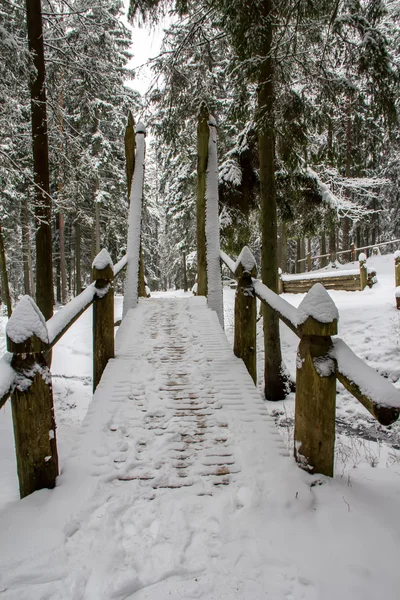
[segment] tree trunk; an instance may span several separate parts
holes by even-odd
[[[75,226],[75,253],[76,267],[75,265],[76,273],[75,281],[76,295],[78,295],[81,291],[81,286],[82,288],[81,281],[81,240],[80,225],[78,221],[76,221]]]
[[[188,287],[187,274],[186,259],[186,255],[187,254],[183,253],[183,287],[185,292],[187,291]]]
[[[260,171],[260,196],[261,202],[262,282],[278,294],[277,233],[277,213],[275,175],[275,138],[274,107],[275,101],[274,78],[274,67],[272,55],[273,31],[273,4],[271,0],[265,0],[262,5],[262,15],[265,25],[265,33],[263,53],[264,59],[260,69],[257,93],[257,118]],[[265,397],[270,400],[279,400],[284,398],[286,394],[285,380],[282,371],[282,364],[279,329],[279,320],[274,310],[266,304],[263,311],[265,363],[264,361]]]
[[[321,235],[320,246],[320,254],[324,256],[327,252],[326,251],[326,238],[324,230]],[[322,257],[320,260],[320,267],[322,268],[326,266],[328,262],[327,257]]]
[[[7,307],[7,314],[10,319],[12,312],[11,299],[10,295],[8,277],[6,265],[6,258],[4,244],[4,240],[2,232],[1,223],[0,226],[0,267],[1,275],[2,291],[2,295]]]
[[[60,276],[61,298],[61,303],[65,304],[67,300],[67,289],[66,266],[65,243],[65,222],[64,215],[61,211],[59,214],[59,240],[60,262]]]
[[[198,153],[197,174],[197,280],[198,284],[197,295],[203,296],[207,296],[207,271],[206,248],[206,175],[208,159],[209,127],[208,123],[209,117],[209,112],[207,106],[203,103],[200,109],[197,132],[197,149]]]
[[[346,173],[345,171],[346,178],[350,178],[351,174],[351,106],[350,97],[348,96],[346,100]],[[342,244],[342,250],[348,250],[350,247],[350,238],[349,234],[350,228],[351,223],[349,218],[346,215],[343,220],[343,227],[342,231],[343,235]],[[350,254],[342,254],[343,259],[346,261],[350,260]],[[350,199],[351,195],[351,191],[347,191],[346,195]]]
[[[49,184],[49,170],[45,78],[45,70],[41,6],[41,0],[26,0],[28,44],[34,67],[30,81],[32,132],[32,143],[35,192],[35,216],[37,229],[36,236],[36,303],[46,319],[50,319],[53,313],[54,294],[53,285],[52,252],[51,211],[52,207]]]
[[[283,272],[286,273],[287,271],[287,256],[288,258],[287,246],[288,242],[287,237],[287,226],[286,222],[282,222],[281,239],[282,248],[281,261],[282,259],[281,265],[280,265]]]
[[[95,257],[99,253],[101,248],[100,231],[100,203],[97,201],[95,201]],[[96,192],[98,189],[98,182],[96,186]]]
[[[22,255],[23,263],[24,285],[24,293],[28,295],[32,295],[31,281],[32,261],[31,257],[30,240],[29,224],[28,203],[28,199],[27,195],[24,195],[22,206],[21,214],[22,236]]]
[[[336,236],[335,225],[333,222],[330,226],[329,231],[329,249],[330,261],[335,262],[336,260],[336,253],[337,249],[336,244]]]

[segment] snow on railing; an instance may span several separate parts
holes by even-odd
[[[7,324],[6,331],[8,352],[0,359],[0,409],[12,393],[15,400],[13,407],[13,422],[15,434],[15,442],[21,498],[43,487],[54,487],[58,471],[58,458],[56,441],[51,374],[48,364],[50,350],[86,309],[93,304],[93,386],[97,386],[108,360],[114,356],[114,296],[112,281],[127,265],[126,256],[113,267],[108,251],[102,250],[93,261],[93,283],[61,309],[47,322],[31,297],[25,295],[18,304]]]
[[[95,283],[92,283],[77,296],[58,310],[55,314],[47,323],[50,347],[54,346],[64,334],[92,303],[96,295]]]
[[[297,359],[296,382],[295,452],[296,460],[311,472],[320,472],[327,475],[333,475],[336,378],[383,425],[388,426],[397,420],[400,413],[400,391],[357,356],[352,351],[340,338],[330,338],[337,334],[338,311],[332,299],[320,283],[316,283],[306,295],[298,309],[291,305],[248,272],[243,276],[244,266],[234,261],[221,251],[221,259],[238,280],[235,304],[235,336],[234,349],[236,356],[243,359],[252,377],[256,381],[255,363],[254,359],[256,344],[255,323],[246,322],[245,327],[253,331],[249,337],[241,322],[250,312],[254,313],[251,297],[255,296],[273,309],[278,316],[300,339]],[[247,299],[243,310],[243,294]],[[365,258],[361,254],[360,263]]]
[[[118,276],[127,265],[127,254],[126,254],[113,266],[114,278],[115,278]]]

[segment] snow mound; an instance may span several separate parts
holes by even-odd
[[[339,315],[337,307],[321,283],[316,283],[309,291],[299,306],[297,316],[297,324],[300,325],[306,322],[309,316],[321,323],[330,323],[335,319],[339,320]]]
[[[143,124],[140,120],[136,126],[135,130],[136,134],[142,134],[146,135],[146,128],[144,124]]]
[[[255,266],[256,268],[256,262],[254,257],[250,250],[247,246],[244,246],[236,262],[235,267],[235,273],[240,264],[242,265],[244,270],[250,273]]]
[[[367,261],[367,257],[365,253],[360,253],[358,257],[359,262],[365,262]]]
[[[92,266],[93,269],[102,270],[109,266],[113,267],[113,262],[109,253],[106,249],[103,248],[95,258],[93,261]]]
[[[7,336],[15,343],[22,343],[34,335],[40,339],[43,343],[49,343],[49,339],[48,332],[45,320],[41,312],[32,298],[28,295],[24,295],[19,302],[7,324],[6,329]]]

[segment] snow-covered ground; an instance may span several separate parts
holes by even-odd
[[[50,507],[51,497],[65,485],[75,494],[65,478],[56,492],[40,492],[19,502],[9,402],[0,413],[0,546],[2,559],[0,569],[0,597],[8,600],[23,599],[85,600],[191,598],[214,600],[225,598],[287,600],[375,600],[378,596],[392,600],[399,598],[400,574],[397,565],[400,537],[398,502],[400,496],[399,427],[397,423],[389,428],[379,427],[366,410],[338,384],[338,422],[336,478],[331,481],[302,474],[285,483],[277,474],[268,479],[258,472],[253,482],[248,478],[245,488],[221,490],[220,498],[198,500],[191,509],[189,503],[163,506],[161,501],[140,501],[123,515],[114,512],[102,526],[106,508],[114,503],[111,497],[91,513],[91,507],[86,508],[87,523],[76,523],[90,539],[93,554],[101,560],[88,585],[84,584],[85,563],[93,563],[90,556],[69,557],[83,577],[71,589],[60,588],[60,582],[67,578],[65,556],[57,550],[53,553],[48,575],[38,569],[35,557],[43,540],[75,536],[70,520],[68,530],[57,531],[53,501],[48,533],[43,530],[37,544],[30,537],[36,530],[29,520],[46,523],[46,507]],[[395,307],[393,255],[370,258],[367,265],[378,272],[378,284],[362,292],[329,292],[339,310],[339,334],[357,354],[400,388],[400,317]],[[79,429],[91,399],[91,312],[90,308],[56,346],[53,356],[53,370],[59,452],[62,469],[72,448],[76,448],[80,437]],[[266,404],[290,449],[294,399],[292,395],[283,402]],[[297,337],[282,325],[283,355],[288,372],[294,379]],[[232,341],[234,291],[224,287],[225,326],[228,337]],[[103,565],[99,551],[101,545],[115,548],[115,562]],[[24,531],[14,530],[18,515],[26,532],[26,548],[21,548],[21,557],[14,541],[23,539]],[[123,546],[119,555],[115,544],[104,535],[114,531]],[[262,386],[262,339],[259,333],[259,385]],[[305,295],[284,295],[297,307]],[[114,571],[116,588],[101,588],[101,581],[112,581]],[[116,319],[122,310],[122,298],[116,298]],[[111,518],[125,527],[126,532],[113,529]],[[205,506],[209,512],[206,520],[198,521]],[[170,292],[163,295],[170,298],[189,294]],[[144,547],[150,562],[147,566],[141,555]],[[58,509],[68,511],[68,499]],[[14,560],[8,561],[7,544]],[[178,507],[184,507],[185,514],[180,517]],[[137,548],[128,540],[130,531]],[[133,563],[126,563],[127,556],[134,557]],[[148,585],[140,586],[147,576]],[[0,349],[5,340],[0,335]],[[3,559],[9,562],[5,571]]]

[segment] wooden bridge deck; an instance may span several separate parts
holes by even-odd
[[[0,551],[0,597],[9,600],[116,600],[216,599],[331,600],[339,595],[341,583],[325,570],[327,537],[331,536],[331,506],[336,505],[335,525],[345,536],[349,527],[347,507],[343,503],[341,488],[329,485],[331,504],[315,513],[317,487],[309,487],[316,480],[297,468],[288,454],[259,394],[241,361],[235,358],[215,313],[208,309],[203,298],[147,299],[128,313],[117,334],[116,358],[110,361],[95,394],[77,442],[64,464],[55,489],[37,492],[0,513],[0,530],[13,532]],[[378,592],[363,576],[364,549],[357,546],[352,555],[360,566],[349,574],[349,589],[361,591],[351,597],[372,600]],[[386,556],[374,556],[384,579],[391,568]],[[338,544],[333,561],[341,568],[342,547]]]
[[[260,457],[255,462],[254,451],[258,453],[260,440],[269,434],[275,440],[274,447],[276,454],[288,455],[259,394],[241,361],[235,358],[214,312],[207,308],[203,298],[148,300],[127,315],[117,339],[116,359],[110,362],[91,407],[87,421],[88,427],[92,420],[104,419],[96,425],[106,440],[107,469],[112,469],[116,481],[148,481],[147,490],[192,486],[195,494],[211,494],[216,486],[226,485],[236,480],[247,459],[265,469],[264,459]]]

